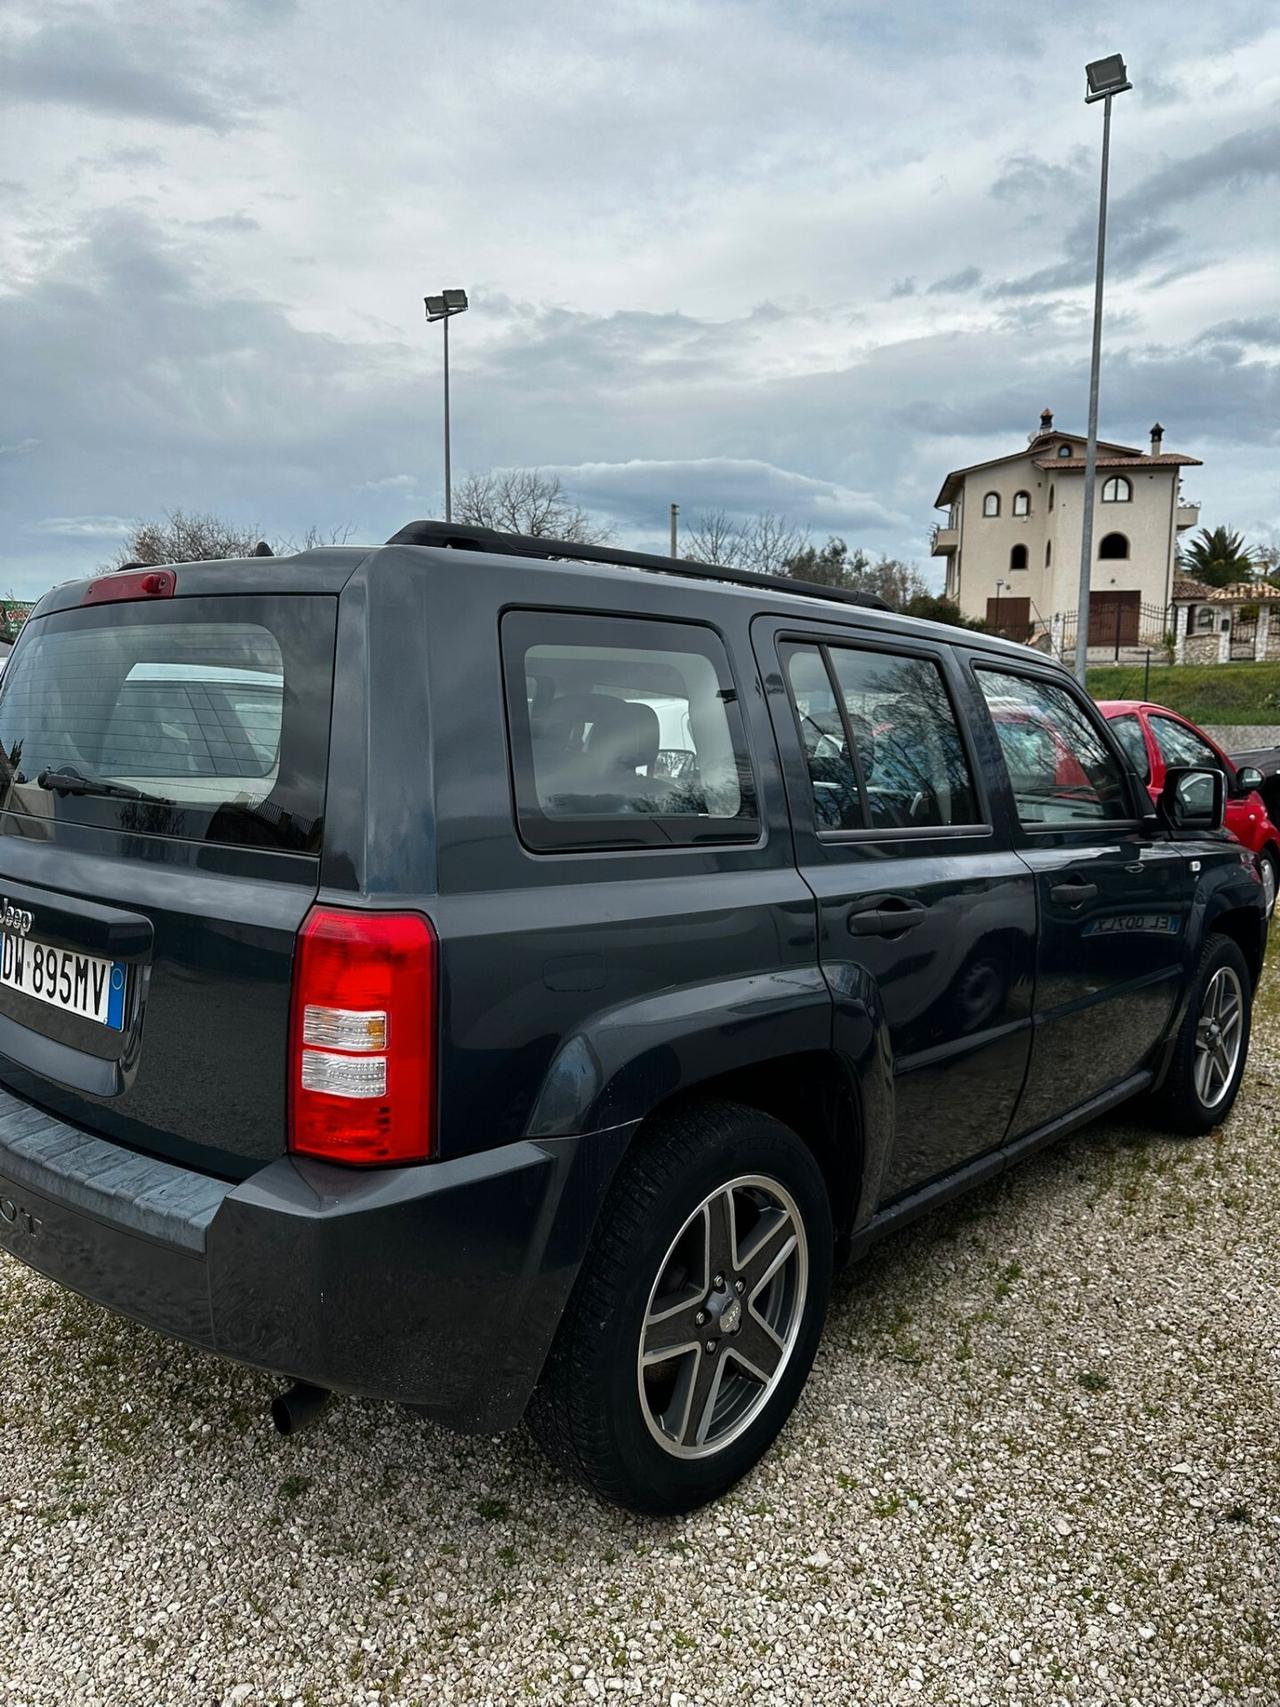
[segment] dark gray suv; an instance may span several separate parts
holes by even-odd
[[[1202,1132],[1225,1117],[1239,1088],[1268,923],[1254,857],[1224,835],[1221,773],[1175,769],[1154,807],[1101,718],[1064,672],[1023,646],[902,618],[848,594],[660,558],[416,522],[383,547],[131,571],[57,588],[36,609],[0,682],[0,1243],[44,1274],[160,1330],[303,1383],[277,1405],[281,1426],[299,1426],[332,1389],[397,1399],[455,1427],[490,1431],[527,1419],[556,1457],[609,1499],[665,1513],[714,1497],[753,1464],[783,1425],[812,1364],[835,1261],[1123,1100],[1143,1094],[1180,1130]]]

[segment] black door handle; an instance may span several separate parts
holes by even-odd
[[[879,899],[870,905],[852,910],[848,917],[848,929],[853,935],[896,935],[914,928],[925,920],[928,910],[926,904],[894,896],[887,896]]]
[[[1053,902],[1071,906],[1076,906],[1095,899],[1100,891],[1094,882],[1076,879],[1053,885],[1049,890],[1049,897]]]

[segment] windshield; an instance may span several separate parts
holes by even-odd
[[[335,601],[329,598],[257,596],[132,602],[58,613],[30,624],[0,680],[0,809],[36,819],[71,820],[138,832],[317,852],[321,827],[333,658]],[[38,786],[68,770],[89,781],[73,793]],[[110,797],[110,786],[152,797],[151,802]]]

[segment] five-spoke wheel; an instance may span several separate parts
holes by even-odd
[[[650,1431],[664,1449],[678,1456],[713,1454],[748,1427],[770,1396],[792,1351],[804,1311],[809,1271],[807,1235],[796,1203],[781,1182],[758,1174],[732,1179],[707,1196],[684,1223],[665,1254],[651,1290],[640,1337],[637,1366],[640,1399]]]

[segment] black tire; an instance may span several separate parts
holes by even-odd
[[[1205,1134],[1226,1119],[1237,1096],[1246,1063],[1250,1036],[1253,982],[1242,951],[1231,938],[1213,933],[1207,938],[1189,995],[1168,1073],[1152,1102],[1152,1112],[1166,1128],[1191,1136]],[[1201,1056],[1200,1033],[1208,991],[1220,973],[1233,980],[1240,1000],[1240,1031],[1233,1066],[1220,1089],[1215,1086],[1212,1098],[1207,1102],[1197,1078],[1197,1063]]]
[[[613,1184],[527,1417],[532,1433],[547,1454],[606,1501],[654,1515],[686,1512],[722,1494],[764,1455],[791,1412],[806,1379],[820,1338],[831,1285],[833,1246],[831,1211],[822,1175],[810,1151],[793,1131],[761,1112],[723,1101],[694,1102],[654,1123],[636,1142]],[[658,1368],[639,1368],[643,1337],[649,1350],[658,1313],[667,1310],[683,1338],[684,1322],[711,1321],[700,1347],[653,1352]],[[788,1348],[767,1381],[756,1382],[738,1359],[745,1350],[757,1357],[763,1331]],[[769,1329],[747,1304],[754,1296],[775,1313],[779,1297],[787,1308]],[[733,1225],[734,1254],[726,1268],[712,1230]],[[655,1408],[669,1383],[669,1415],[683,1414],[668,1437]],[[758,1278],[785,1253],[797,1218],[802,1230],[782,1267],[768,1283]],[[679,1285],[649,1306],[660,1282],[676,1275]],[[701,1296],[714,1271],[726,1284]],[[711,1433],[701,1444],[694,1425],[699,1417]],[[734,1395],[742,1401],[740,1419],[733,1422]],[[705,1400],[700,1383],[712,1384]]]

